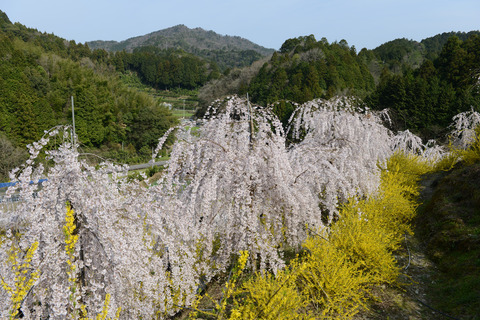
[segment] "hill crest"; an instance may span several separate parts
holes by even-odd
[[[172,48],[179,48],[191,53],[195,53],[200,50],[245,51],[243,50],[252,50],[264,56],[271,54],[276,50],[263,47],[249,40],[237,36],[221,35],[213,31],[197,27],[192,29],[182,24],[180,24],[172,27],[156,31],[143,35],[130,38],[119,42],[115,41],[104,41],[100,40],[87,42],[88,46],[93,49],[105,49],[109,51],[118,51],[125,50],[131,53],[135,48],[145,46],[155,46],[163,49]]]

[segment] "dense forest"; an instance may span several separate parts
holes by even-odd
[[[198,57],[180,50],[169,49],[163,50],[151,46],[135,49],[133,53],[129,53],[122,51],[112,54],[112,62],[115,66],[117,71],[122,72],[128,70],[136,72],[145,84],[158,89],[166,89],[179,87],[189,89],[195,89],[206,83],[210,79],[219,77],[220,75],[218,68],[214,63],[209,64],[204,60]]]
[[[0,17],[0,96],[0,137],[5,148],[23,148],[28,144],[41,138],[45,130],[57,125],[72,124],[70,96],[74,97],[75,109],[76,131],[84,148],[105,148],[112,151],[119,151],[123,142],[125,152],[131,157],[150,155],[151,147],[156,145],[157,138],[176,122],[170,111],[150,96],[128,88],[120,80],[112,65],[109,65],[103,50],[91,51],[88,47],[28,28],[20,24],[12,24],[3,12]],[[4,171],[0,175],[5,176]]]
[[[373,53],[373,59],[381,62],[382,64],[387,66],[390,71],[395,72],[401,72],[403,66],[407,66],[413,68],[417,68],[427,59],[433,61],[438,57],[449,38],[456,37],[463,41],[464,41],[474,35],[480,35],[480,31],[472,31],[467,33],[463,32],[448,32],[440,34],[424,39],[419,42],[403,38],[390,41],[383,44],[372,50],[368,50],[364,49],[363,53],[370,51]]]
[[[283,44],[278,53],[274,53],[269,63],[262,67],[256,77],[252,79],[248,90],[251,94],[253,100],[262,104],[266,104],[285,99],[301,103],[320,97],[329,98],[342,93],[348,94],[363,95],[375,87],[374,80],[367,68],[358,57],[354,48],[350,48],[345,41],[330,44],[324,39],[317,42],[312,34],[311,36],[289,39]]]

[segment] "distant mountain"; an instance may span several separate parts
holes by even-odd
[[[236,36],[221,35],[214,32],[205,30],[201,28],[190,29],[184,25],[178,25],[173,27],[150,33],[146,35],[130,38],[121,42],[113,41],[95,41],[87,42],[88,46],[93,49],[104,49],[108,51],[123,51],[132,52],[136,49],[141,47],[150,46],[157,47],[161,49],[167,49],[171,48],[183,50],[209,60],[216,62],[221,69],[246,66],[263,57],[271,54],[276,50],[266,48],[256,44],[246,39]]]
[[[173,47],[177,49],[179,48],[192,53],[192,49],[201,50],[222,50],[226,51],[233,50],[252,50],[257,52],[264,56],[271,54],[276,50],[262,47],[246,39],[236,36],[220,35],[213,31],[208,31],[201,28],[190,29],[184,25],[179,25],[150,33],[146,35],[134,37],[120,42],[114,41],[97,41],[87,42],[88,46],[93,49],[98,48],[102,48],[111,51],[118,51],[125,50],[131,53],[135,48],[143,46],[155,46],[165,49]]]

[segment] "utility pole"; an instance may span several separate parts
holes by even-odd
[[[152,146],[152,154],[151,167],[153,168],[155,160],[154,149]]]
[[[72,140],[72,146],[76,149],[75,126],[74,106],[74,99],[72,94],[71,98],[72,116],[73,129]]]
[[[249,111],[250,117],[250,130],[249,131],[250,135],[250,148],[252,148],[253,144],[253,129],[254,131],[253,124],[253,116],[252,109],[251,105],[249,101],[249,96],[247,91],[247,106]]]

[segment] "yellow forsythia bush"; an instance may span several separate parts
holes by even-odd
[[[369,277],[361,268],[359,264],[351,259],[347,254],[326,238],[318,237],[310,237],[304,242],[304,246],[309,252],[303,260],[304,267],[299,276],[298,286],[304,293],[305,298],[309,301],[310,305],[322,319],[348,319],[356,313],[361,306],[365,306],[365,302],[368,292]]]
[[[421,157],[415,155],[402,153],[396,153],[388,159],[385,170],[382,171],[380,189],[377,195],[369,198],[372,200],[366,202],[370,207],[366,210],[370,216],[383,220],[383,224],[387,230],[396,236],[400,236],[407,232],[411,234],[410,223],[415,215],[415,211],[418,204],[417,199],[420,193],[420,189],[419,182],[422,175],[433,171],[434,164]]]
[[[65,225],[63,226],[65,247],[65,252],[68,258],[66,262],[69,267],[67,272],[70,292],[69,298],[73,305],[73,309],[70,314],[71,319],[88,320],[93,320],[95,319],[87,317],[87,311],[84,304],[77,305],[76,298],[80,291],[78,287],[79,282],[76,276],[76,272],[75,259],[76,259],[75,250],[79,237],[76,230],[77,228],[75,212],[68,201],[66,205]],[[110,294],[106,294],[103,307],[102,312],[96,315],[95,320],[117,320],[119,319],[121,308],[118,307],[115,318],[107,317],[111,298]]]
[[[353,199],[341,208],[339,220],[331,227],[329,238],[333,245],[343,251],[354,261],[360,265],[362,269],[370,275],[373,283],[385,282],[390,283],[394,282],[398,275],[399,271],[394,258],[392,252],[398,249],[405,233],[411,233],[410,222],[414,216],[417,205],[416,198],[419,194],[418,181],[421,175],[431,170],[431,165],[418,156],[401,153],[396,153],[388,161],[386,167],[382,172],[380,188],[377,193],[366,199],[357,200]]]
[[[8,283],[0,276],[0,282],[3,289],[7,292],[10,297],[10,304],[11,306],[9,314],[9,319],[15,319],[19,316],[21,307],[23,300],[35,283],[39,276],[38,270],[33,269],[31,263],[34,254],[38,247],[38,242],[34,242],[28,249],[25,254],[20,247],[17,242],[19,235],[11,236],[11,238],[15,238],[11,242],[11,247],[8,252],[8,259],[6,262],[10,267],[15,276],[13,283]]]
[[[333,223],[329,231],[313,230],[302,246],[308,251],[304,256],[294,259],[286,270],[278,272],[276,276],[268,273],[258,273],[252,278],[245,282],[235,294],[234,306],[229,319],[351,319],[362,307],[366,307],[372,286],[382,283],[396,283],[400,270],[392,253],[400,247],[404,234],[411,232],[410,221],[414,217],[417,204],[416,198],[419,194],[418,183],[420,176],[432,170],[432,165],[418,156],[398,153],[391,157],[382,171],[380,187],[376,194],[364,199],[352,199],[340,208],[338,221]]]
[[[244,297],[239,304],[237,300],[229,318],[232,320],[249,319],[269,319],[273,320],[280,319],[315,319],[306,314],[304,309],[308,305],[308,301],[297,288],[296,283],[298,275],[305,268],[301,265],[295,265],[292,270],[286,269],[278,272],[276,276],[267,272],[259,272],[252,278],[245,282],[240,290],[236,294]]]
[[[392,252],[398,248],[400,239],[395,238],[393,234],[388,232],[381,220],[370,216],[366,212],[361,212],[355,204],[350,204],[341,210],[342,215],[339,221],[333,225],[329,237],[330,245],[344,253],[349,260],[370,276],[369,281],[377,283],[382,282],[394,282],[398,274],[398,272]]]

